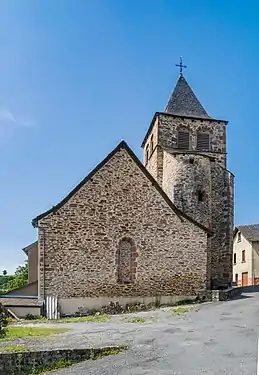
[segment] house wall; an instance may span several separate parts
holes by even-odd
[[[241,240],[242,241],[238,242],[238,235],[235,236],[233,243],[233,260],[234,258],[234,253],[236,253],[236,264],[234,264],[234,259],[233,262],[233,281],[235,281],[235,275],[238,274],[238,286],[242,286],[242,273],[248,272],[248,285],[253,285],[253,276],[252,263],[253,255],[252,246],[250,242],[246,240],[246,239],[241,233]],[[246,250],[246,261],[242,263],[242,250]]]
[[[31,314],[35,316],[40,316],[41,314],[41,307],[37,306],[5,306],[6,308],[10,310],[19,318],[25,318],[27,314]]]
[[[29,248],[28,253],[28,282],[31,283],[36,282],[38,279],[38,243],[37,241],[34,245]]]
[[[100,169],[58,210],[39,220],[40,281],[39,286],[40,295],[55,295],[62,299],[78,298],[155,296],[160,295],[193,295],[207,288],[207,234],[196,225],[176,215],[168,204],[125,149],[121,149]],[[134,242],[134,255],[135,259],[132,270],[136,280],[130,284],[119,284],[117,277],[118,271],[117,252],[120,241],[126,237]]]
[[[252,268],[254,280],[254,284],[258,285],[259,283],[259,242],[253,242],[252,245],[252,256],[253,266]]]

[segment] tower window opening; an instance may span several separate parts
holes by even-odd
[[[197,150],[204,151],[209,151],[210,147],[210,137],[209,133],[201,132],[197,132]]]
[[[189,132],[184,130],[182,130],[178,132],[178,148],[181,149],[189,150]]]
[[[205,198],[205,193],[203,191],[199,190],[198,191],[198,202],[204,202]]]

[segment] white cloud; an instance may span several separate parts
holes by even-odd
[[[14,116],[9,110],[2,108],[0,108],[0,122],[9,122],[16,123],[15,117]]]
[[[5,108],[0,108],[0,125],[13,125],[25,127],[30,127],[34,125],[33,121],[17,116],[12,112]]]

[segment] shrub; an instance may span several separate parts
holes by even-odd
[[[27,315],[26,313],[25,320],[33,320],[37,319],[37,317],[30,313],[28,313]]]
[[[4,337],[6,334],[7,327],[8,323],[7,315],[5,310],[2,304],[0,302],[0,338]]]

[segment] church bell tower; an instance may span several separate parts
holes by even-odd
[[[171,200],[178,208],[204,226],[211,230],[211,236],[208,242],[208,253],[210,257],[208,274],[210,275],[210,286],[215,289],[228,286],[232,280],[232,240],[234,213],[234,176],[227,168],[226,139],[226,128],[228,121],[211,118],[199,101],[183,75],[183,68],[186,68],[180,58],[180,73],[175,87],[163,112],[156,112],[142,144],[144,151],[144,165],[158,182]]]

